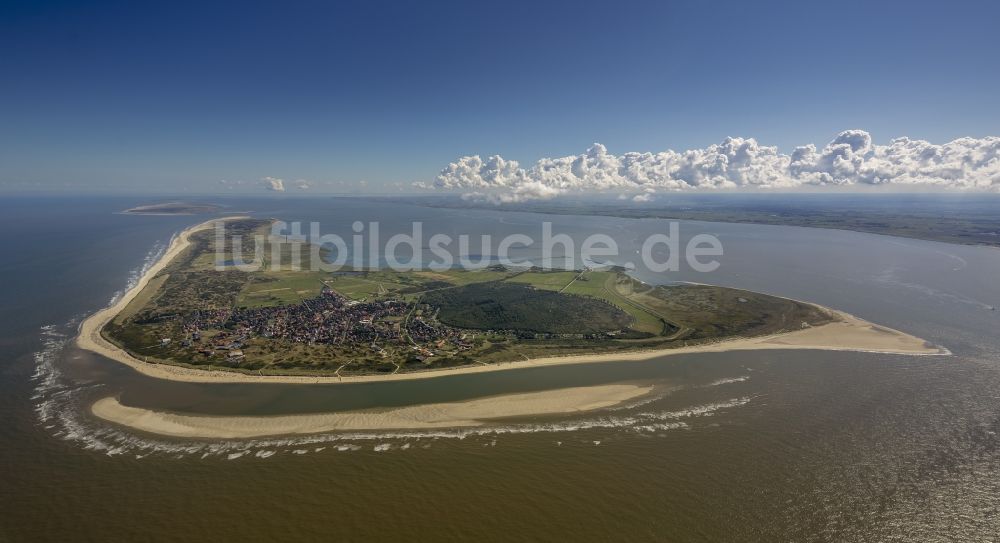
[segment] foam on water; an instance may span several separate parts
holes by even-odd
[[[743,376],[719,379],[710,383],[704,386],[711,387],[718,386],[735,383],[742,382],[749,380],[750,376],[748,375]]]
[[[153,247],[144,258],[143,263],[137,268],[130,272],[128,280],[124,289],[118,291],[114,294],[109,302],[108,306],[113,305],[119,301],[123,295],[137,285],[140,278],[157,262],[177,236],[175,233],[167,244],[157,243]]]

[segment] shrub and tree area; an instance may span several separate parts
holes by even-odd
[[[455,288],[435,291],[423,296],[422,302],[439,309],[438,319],[445,324],[462,328],[486,330],[507,330],[554,334],[595,334],[625,330],[632,322],[628,314],[604,301],[579,295],[536,289],[528,284],[494,281],[471,284]]]

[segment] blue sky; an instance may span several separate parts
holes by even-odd
[[[0,191],[70,187],[63,190],[216,191],[220,179],[254,182],[266,176],[317,181],[367,182],[371,189],[433,178],[444,166],[461,156],[499,154],[528,164],[542,157],[578,154],[597,141],[613,152],[700,148],[732,136],[751,137],[787,152],[806,142],[822,146],[844,129],[866,129],[879,144],[901,135],[942,143],[963,136],[982,137],[1000,134],[1000,64],[995,37],[1000,8],[997,2],[568,2],[232,3],[48,2],[3,2],[0,20]]]

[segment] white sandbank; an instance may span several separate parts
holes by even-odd
[[[242,438],[341,431],[402,429],[424,429],[478,426],[495,419],[520,416],[560,414],[593,410],[613,406],[647,394],[654,387],[623,384],[568,388],[547,391],[486,397],[462,402],[428,404],[389,409],[279,416],[199,416],[160,412],[122,405],[115,397],[107,397],[97,401],[92,407],[93,414],[102,419],[138,430],[167,436],[193,438]]]

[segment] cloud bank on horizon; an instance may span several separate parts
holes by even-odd
[[[433,184],[434,188],[466,191],[463,197],[501,203],[551,198],[569,192],[638,192],[633,201],[649,201],[653,192],[707,189],[786,189],[827,186],[891,186],[1000,191],[1000,137],[962,138],[943,144],[903,137],[890,140],[887,145],[874,144],[869,133],[862,130],[845,130],[820,150],[813,144],[796,147],[790,155],[778,152],[777,147],[760,145],[755,139],[731,137],[702,149],[650,153],[630,152],[620,155],[611,155],[603,144],[595,143],[584,154],[557,158],[543,158],[527,169],[498,155],[483,160],[479,155],[461,157],[442,170]],[[417,187],[432,188],[418,182]]]

